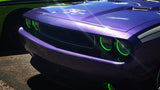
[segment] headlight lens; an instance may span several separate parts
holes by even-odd
[[[122,55],[124,56],[128,56],[130,53],[130,48],[127,42],[118,40],[117,39],[115,43],[117,44],[115,44],[116,46],[117,51]]]
[[[39,23],[35,21],[32,20],[32,24],[35,30],[38,31],[39,29]]]
[[[26,18],[25,20],[26,24],[26,25],[29,29],[31,26],[31,20]]]
[[[100,38],[100,44],[103,49],[107,51],[111,51],[112,47],[113,41],[111,38],[101,37]]]

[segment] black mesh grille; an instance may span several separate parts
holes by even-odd
[[[47,37],[48,38],[53,39],[51,40],[56,40],[60,42],[72,45],[83,47],[89,48],[93,48],[94,46],[94,36],[84,32],[72,30],[60,27],[48,25],[46,24],[40,24],[40,28],[39,33],[42,35]]]

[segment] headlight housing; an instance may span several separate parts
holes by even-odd
[[[25,23],[24,27],[26,27],[27,31],[29,29],[37,31],[39,30],[39,22],[26,18],[25,19]]]
[[[28,19],[30,18],[25,18],[25,22],[23,26],[24,29],[28,32],[37,37],[38,37],[38,33],[40,28],[39,27],[39,22],[38,22],[34,20]]]
[[[108,59],[120,62],[124,62],[129,61],[127,60],[131,57],[131,53],[132,49],[131,45],[127,40],[117,39],[109,37],[100,36],[99,39],[99,43],[101,51],[102,56],[101,57],[101,58]]]

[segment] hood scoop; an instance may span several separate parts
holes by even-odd
[[[143,11],[147,11],[152,9],[149,7],[141,7],[137,6],[139,7],[132,7],[132,10]]]

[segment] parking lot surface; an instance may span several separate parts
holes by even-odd
[[[31,77],[40,73],[34,69],[30,64],[29,61],[31,58],[32,57],[28,54],[21,54],[23,55],[18,55],[2,56],[0,58],[0,74],[1,72],[0,78],[2,81],[8,84],[12,87],[16,89],[23,90],[29,90],[29,87],[27,85],[27,80]]]
[[[53,82],[52,82],[47,78],[41,74],[36,70],[32,67],[30,63],[31,55],[25,52],[26,53],[21,54],[15,51],[13,52],[15,53],[7,52],[0,52],[1,53],[0,56],[0,90],[66,90],[68,89],[64,87]]]

